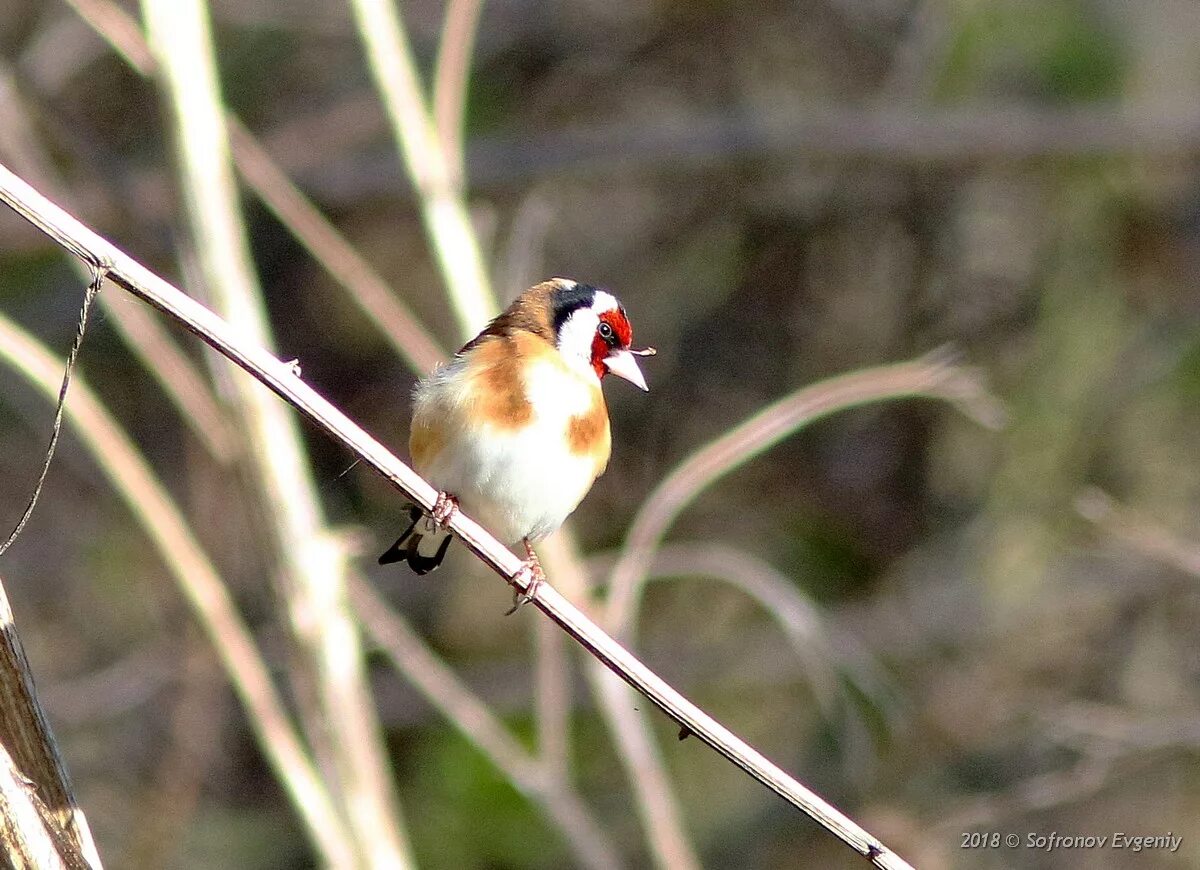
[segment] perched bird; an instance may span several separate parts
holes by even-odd
[[[654,353],[653,349],[632,350],[632,329],[624,309],[610,292],[563,278],[555,278],[528,289],[447,363],[416,384],[409,450],[415,470],[441,491],[431,516],[422,520],[422,510],[412,507],[409,526],[392,547],[379,557],[380,565],[404,561],[419,575],[439,567],[452,540],[446,525],[459,507],[506,543],[524,542],[529,588],[513,607],[528,600],[544,576],[531,543],[549,536],[571,514],[607,466],[611,448],[610,424],[600,382],[610,372],[648,391],[635,357]]]

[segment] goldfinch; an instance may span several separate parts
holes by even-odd
[[[556,277],[527,290],[447,363],[419,382],[415,388],[410,450],[414,469],[441,491],[431,516],[423,522],[421,509],[411,508],[409,526],[392,547],[379,557],[380,565],[404,561],[419,575],[432,571],[442,563],[452,538],[445,526],[459,506],[500,539],[512,545],[523,542],[530,584],[522,603],[544,577],[531,544],[553,533],[578,505],[608,464],[611,447],[610,425],[600,382],[609,373],[625,379],[644,390],[648,389],[635,357],[652,354],[654,349],[632,350],[632,327],[620,302],[606,290]]]

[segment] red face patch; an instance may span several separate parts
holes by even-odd
[[[605,311],[599,315],[599,324],[593,338],[591,352],[591,365],[600,379],[608,372],[603,360],[614,350],[631,346],[632,339],[632,328],[623,310]]]

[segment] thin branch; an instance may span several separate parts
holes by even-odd
[[[857,371],[805,387],[777,401],[693,453],[666,476],[649,495],[632,522],[619,559],[610,576],[606,625],[619,636],[628,630],[635,618],[646,570],[653,552],[679,514],[708,486],[811,423],[836,412],[879,401],[918,397],[948,400],[984,426],[1000,426],[1004,412],[983,386],[977,371],[952,365],[943,352],[938,351],[912,361]]]
[[[348,866],[353,859],[353,846],[333,803],[294,730],[251,635],[231,601],[228,590],[195,539],[178,509],[120,427],[110,418],[80,375],[74,382],[70,401],[66,406],[67,418],[102,470],[151,539],[194,610],[243,705],[264,754],[296,808],[324,862],[336,867]],[[0,355],[52,399],[58,392],[62,363],[26,334],[0,316]],[[108,257],[106,242],[94,248],[84,235],[75,250],[92,250],[99,261]],[[12,178],[7,169],[0,167],[0,176]]]
[[[105,266],[109,279],[174,319],[265,384],[328,435],[374,469],[421,509],[431,511],[438,495],[436,490],[298,377],[293,367],[248,341],[217,316],[68,215],[8,170],[0,165],[0,200],[67,248]],[[848,817],[791,777],[679,694],[585,616],[547,582],[533,590],[533,603],[597,658],[702,741],[816,821],[879,868],[896,868],[909,866]],[[450,522],[451,531],[483,562],[521,592],[529,592],[522,561],[473,520],[460,512]]]
[[[348,555],[324,520],[296,422],[286,409],[247,378],[234,378],[235,408],[239,412],[274,540],[274,553],[282,568],[294,635],[304,646],[315,677],[322,715],[319,727],[334,733],[330,742],[338,789],[361,857],[371,867],[401,868],[413,863],[392,784],[381,732],[367,682],[359,634],[343,590]],[[262,293],[254,272],[236,190],[205,0],[143,0],[147,31],[173,111],[182,182],[194,246],[206,287],[228,317],[231,325],[260,346],[271,345]]]
[[[522,180],[566,173],[605,175],[635,167],[641,172],[663,167],[694,169],[728,162],[771,158],[793,161],[821,158],[850,161],[873,160],[915,164],[924,168],[999,160],[1013,161],[1129,154],[1188,157],[1200,152],[1200,112],[1191,103],[1177,108],[1149,105],[1080,104],[1048,108],[987,104],[947,108],[901,99],[876,108],[841,105],[806,106],[802,113],[711,113],[662,120],[644,116],[628,122],[610,121],[549,130],[480,136],[467,143],[467,167],[476,185],[513,185]]]

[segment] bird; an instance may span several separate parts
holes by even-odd
[[[532,545],[553,533],[577,507],[607,466],[611,451],[611,430],[601,382],[609,373],[649,391],[636,357],[654,355],[654,348],[632,348],[632,327],[623,305],[609,290],[558,276],[527,289],[451,359],[415,384],[409,446],[414,469],[440,491],[429,516],[416,506],[409,508],[409,525],[392,546],[378,558],[381,565],[404,562],[419,576],[440,566],[452,541],[447,525],[460,508],[509,546],[524,544],[525,593],[515,593],[512,612],[531,599],[545,576]]]

